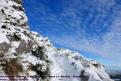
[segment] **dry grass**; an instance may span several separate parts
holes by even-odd
[[[22,68],[21,63],[20,65],[17,61],[19,60],[15,59],[11,59],[10,61],[5,61],[5,63],[3,67],[4,68],[4,72],[8,75],[9,79],[14,79],[14,77],[19,75],[20,72],[22,72]]]

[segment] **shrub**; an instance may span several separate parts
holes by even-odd
[[[13,36],[16,41],[22,40],[21,39],[20,35],[16,34],[18,33],[14,33]]]
[[[14,79],[14,77],[19,75],[20,72],[22,72],[22,65],[18,63],[18,60],[14,58],[12,59],[9,61],[6,60],[4,65],[3,63],[3,69],[4,71],[8,76],[10,80],[13,79]]]
[[[43,64],[39,64],[33,65],[29,68],[33,70],[37,73],[37,76],[38,74],[41,78],[41,79],[46,81],[51,78],[47,77],[50,75],[50,63],[51,63],[48,59],[46,54],[44,52],[44,47],[38,46],[36,49],[31,51],[33,55],[39,58],[41,58],[39,59],[45,61],[46,64],[45,65]],[[42,69],[45,68],[44,70]]]
[[[22,4],[22,0],[12,0],[15,2],[19,4]]]
[[[87,75],[85,75],[85,70],[82,70],[80,75],[81,81],[88,81],[89,80],[89,76]]]
[[[98,68],[99,66],[99,64],[91,64],[94,66]]]
[[[6,15],[5,14],[5,13],[3,9],[1,9],[2,14]]]
[[[7,26],[6,25],[2,25],[2,27],[0,28],[7,29]]]
[[[23,6],[17,6],[13,5],[13,8],[16,10],[20,11],[24,11],[25,10],[21,7]]]
[[[46,60],[47,57],[44,53],[44,47],[38,46],[36,49],[31,51],[33,55],[41,59],[42,60]]]
[[[21,35],[17,32],[9,33],[8,31],[7,35],[6,35],[10,42],[11,41],[20,41],[21,39]]]
[[[31,66],[31,69],[35,71],[39,76],[39,78],[40,76],[42,80],[43,78],[43,80],[47,78],[48,78],[49,74],[50,76],[50,72],[49,63],[47,66],[46,70],[42,71],[42,69],[43,65],[41,64],[38,64]]]

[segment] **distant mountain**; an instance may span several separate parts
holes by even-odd
[[[110,75],[111,79],[115,80],[116,81],[121,81],[121,74],[119,75]]]
[[[116,70],[112,69],[114,70],[109,70],[108,72],[111,78],[112,79],[116,81],[121,81],[121,70]]]
[[[112,81],[109,76],[106,72],[103,66],[95,61],[87,59],[77,52],[74,52],[67,49],[58,49],[51,44],[49,40],[47,38],[43,38],[42,36],[35,32],[30,31],[27,22],[28,21],[23,7],[22,6],[22,0],[0,0],[0,80],[3,81],[30,81]]]

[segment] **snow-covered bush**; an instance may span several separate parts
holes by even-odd
[[[82,70],[80,76],[81,80],[84,81],[88,81],[89,79],[89,75],[87,75],[85,74],[85,70]]]
[[[17,32],[13,33],[14,40],[18,41],[21,40],[21,36],[17,33],[15,33]]]
[[[0,28],[7,29],[7,26],[6,25],[2,25],[2,27]]]
[[[13,5],[13,8],[18,11],[24,11],[23,7],[21,6],[19,6]]]
[[[39,78],[40,76],[43,80],[48,78],[49,75],[50,77],[50,70],[49,65],[47,66],[45,70],[43,70],[44,66],[43,64],[38,64],[31,66],[31,69],[35,71],[39,76]]]
[[[47,55],[44,54],[44,47],[38,46],[36,49],[31,51],[33,55],[41,59],[42,60],[46,60],[47,56]]]

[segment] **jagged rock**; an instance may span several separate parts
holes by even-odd
[[[18,11],[24,11],[23,7],[21,6],[19,6],[13,5],[13,8]]]
[[[7,53],[10,47],[10,44],[9,44],[5,42],[1,43],[0,44],[0,58],[4,56],[5,53]]]
[[[15,2],[19,4],[22,4],[22,0],[12,0]]]
[[[33,43],[34,42],[30,41],[27,43],[23,40],[22,40],[19,45],[19,46],[16,50],[16,52],[20,54],[23,53],[29,53],[32,49]]]

